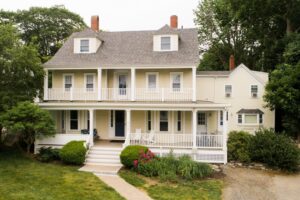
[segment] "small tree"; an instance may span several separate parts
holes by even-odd
[[[26,101],[20,103],[16,106],[6,112],[1,118],[2,123],[6,129],[10,132],[14,134],[20,134],[20,139],[26,143],[27,147],[26,149],[27,153],[30,153],[30,148],[34,142],[36,138],[51,136],[55,134],[55,129],[54,122],[49,112],[41,109],[38,106]]]

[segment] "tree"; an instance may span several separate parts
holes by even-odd
[[[284,55],[285,64],[281,64],[272,72],[270,76],[270,80],[266,86],[266,92],[263,99],[267,102],[267,107],[273,110],[278,109],[282,111],[283,117],[283,125],[288,132],[295,136],[300,136],[300,103],[300,56],[300,34],[294,34],[289,36],[289,42],[285,50]]]
[[[43,86],[43,82],[44,72],[42,68],[38,53],[33,46],[29,45],[25,45],[20,41],[19,36],[16,29],[12,25],[8,24],[0,24],[0,93],[0,116],[8,110],[19,102],[24,101],[33,101],[33,99],[39,95],[39,91],[41,91]],[[1,138],[1,132],[3,125],[0,119],[0,140]]]
[[[211,54],[208,56],[202,56],[203,60],[207,63],[207,57],[219,58],[219,62],[209,63],[216,64],[213,69],[228,68],[228,59],[230,55],[234,53],[237,63],[243,63],[255,70],[266,71],[273,70],[275,66],[283,61],[282,54],[285,48],[285,37],[291,33],[300,31],[300,0],[211,0],[202,0],[195,11],[196,18],[195,22],[198,28],[200,46],[202,54]],[[213,47],[214,51],[208,51]],[[200,69],[204,67],[200,65]]]
[[[21,102],[16,106],[9,110],[1,117],[1,121],[2,121],[5,128],[11,133],[16,134],[20,134],[21,140],[25,142],[27,146],[26,149],[27,153],[30,153],[30,149],[34,142],[36,138],[47,137],[51,136],[55,134],[55,129],[54,122],[49,112],[45,110],[43,110],[38,106],[33,104],[29,102]]]
[[[66,38],[67,38],[74,32],[81,30],[86,27],[86,25],[83,20],[80,16],[68,10],[62,6],[56,6],[48,8],[33,7],[28,10],[22,10],[15,13],[6,11],[0,11],[0,21],[5,22],[11,22],[15,23],[22,34],[21,35],[22,40],[27,44],[33,44],[37,46],[42,62],[45,62],[51,58],[58,50],[62,45]]]

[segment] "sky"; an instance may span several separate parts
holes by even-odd
[[[193,10],[197,7],[199,0],[0,0],[0,9],[12,11],[27,9],[34,6],[45,7],[50,7],[54,5],[64,5],[67,9],[80,15],[89,27],[90,25],[90,19],[92,15],[98,15],[100,20],[100,29],[108,31],[142,30],[155,30],[160,28],[164,25],[169,23],[171,15],[178,15],[178,27],[190,28],[195,27]]]

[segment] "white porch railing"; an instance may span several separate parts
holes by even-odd
[[[154,147],[185,148],[192,148],[193,146],[193,136],[192,134],[162,133],[131,133],[130,136],[130,145],[145,145],[150,147]],[[221,135],[197,135],[196,138],[196,147],[199,148],[222,148],[223,146],[223,136]]]
[[[135,94],[134,99],[137,101],[192,101],[192,88],[175,89],[169,88],[161,88],[150,90],[146,88],[135,88]],[[71,88],[67,89],[61,88],[48,88],[48,100],[53,100],[76,101],[78,100],[83,101],[98,101],[98,91],[96,88],[92,89],[80,88]],[[102,88],[101,91],[101,96],[100,100],[107,101],[131,101],[131,88]]]

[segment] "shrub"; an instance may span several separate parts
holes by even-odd
[[[139,159],[141,153],[146,153],[148,150],[148,148],[143,146],[137,145],[133,145],[131,146],[127,146],[121,153],[120,158],[121,162],[124,166],[128,168],[132,168],[134,165],[134,161]]]
[[[136,170],[137,168],[138,173],[139,173],[147,177],[154,177],[158,176],[158,172],[160,167],[160,160],[157,158],[154,159],[148,162],[144,163],[140,163],[137,167]]]
[[[228,160],[241,161],[239,162],[248,163],[251,161],[251,156],[249,150],[250,143],[253,136],[246,132],[242,131],[236,132],[238,131],[233,131],[229,133],[229,135],[227,144],[228,152]]]
[[[47,148],[43,147],[41,148],[40,148],[38,157],[36,158],[40,161],[44,162],[48,162],[56,160],[60,160],[60,158],[59,154],[60,150],[58,149],[53,149],[50,147]]]
[[[84,146],[84,142],[82,141],[72,141],[68,143],[61,149],[61,150],[59,154],[62,161],[67,164],[71,164],[80,165],[84,163],[85,159],[86,151],[87,151],[85,147]]]
[[[298,167],[300,158],[300,153],[298,148],[296,144],[287,136],[283,134],[277,134],[272,130],[262,129],[257,131],[251,142],[250,149],[251,155],[253,161],[261,162],[266,164],[272,168],[277,168],[288,171],[296,171]]]

